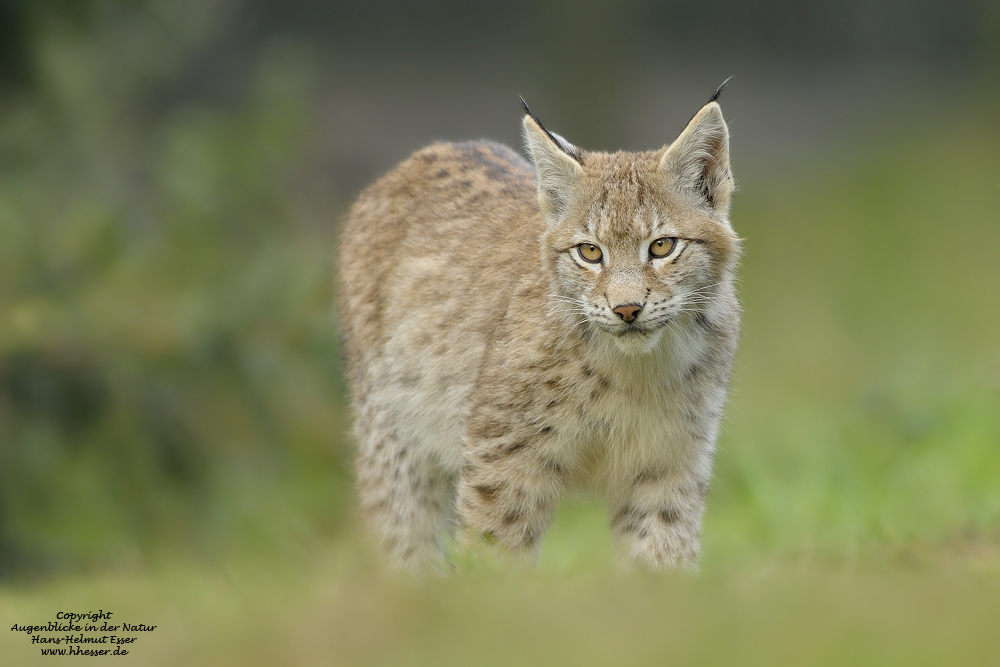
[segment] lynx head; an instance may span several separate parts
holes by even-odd
[[[729,162],[728,129],[715,96],[711,101],[699,110],[673,143],[659,150],[640,153],[619,152],[612,154],[584,151],[547,130],[527,108],[523,123],[527,146],[537,171],[537,199],[547,227],[542,237],[543,257],[558,303],[590,335],[612,341],[619,350],[632,355],[653,352],[667,328],[681,327],[699,315],[709,311],[721,285],[731,282],[739,251],[739,240],[727,220],[733,185]]]

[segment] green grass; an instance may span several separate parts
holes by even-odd
[[[159,625],[133,645],[133,658],[144,664],[349,664],[353,665],[574,664],[811,664],[920,665],[993,664],[1000,650],[995,638],[995,620],[1000,609],[996,549],[988,556],[993,569],[975,568],[967,557],[928,562],[878,558],[837,566],[810,558],[753,561],[743,554],[727,564],[710,565],[700,575],[621,573],[590,562],[556,567],[550,554],[537,572],[510,567],[470,568],[450,577],[421,580],[383,577],[370,565],[370,554],[347,543],[316,553],[305,569],[233,564],[223,570],[177,567],[150,576],[106,575],[5,592],[0,600],[0,620],[6,623],[44,622],[58,610],[114,610],[117,619]],[[18,634],[4,638],[5,654],[19,664],[32,664],[37,650]],[[557,553],[598,545],[590,533],[548,541]]]
[[[995,632],[1000,604],[1000,267],[1000,137],[996,99],[976,98],[947,127],[899,126],[792,173],[757,174],[743,167],[732,220],[747,244],[740,280],[746,319],[706,518],[703,568],[698,575],[622,572],[615,565],[603,507],[585,498],[565,503],[546,538],[539,568],[462,559],[455,575],[422,579],[385,577],[352,522],[347,421],[329,284],[334,218],[344,205],[310,191],[310,133],[316,129],[298,67],[280,53],[266,60],[250,99],[236,111],[191,108],[159,118],[153,128],[120,124],[113,105],[67,86],[66,65],[53,65],[53,100],[19,100],[0,115],[0,589],[0,624],[47,622],[60,610],[112,609],[124,619],[160,625],[133,646],[135,664],[742,664],[995,664],[1000,658]],[[18,665],[39,654],[20,634],[6,633],[0,647]]]

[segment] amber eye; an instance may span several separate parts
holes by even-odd
[[[583,243],[577,246],[578,252],[581,258],[586,261],[592,263],[597,263],[601,261],[603,254],[601,249],[595,245],[590,243]]]
[[[651,245],[649,249],[651,256],[659,258],[668,256],[673,250],[676,244],[677,239],[672,237],[666,237],[655,240]]]

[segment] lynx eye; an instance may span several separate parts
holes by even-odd
[[[596,263],[600,262],[603,256],[602,250],[594,244],[588,243],[581,243],[576,247],[581,258],[586,261],[592,263]]]
[[[653,241],[649,249],[651,256],[657,258],[667,257],[673,250],[675,248],[677,239],[672,237],[664,237]]]

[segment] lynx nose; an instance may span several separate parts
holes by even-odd
[[[625,304],[613,308],[613,311],[619,318],[628,323],[634,321],[642,309],[642,306],[635,304]]]

